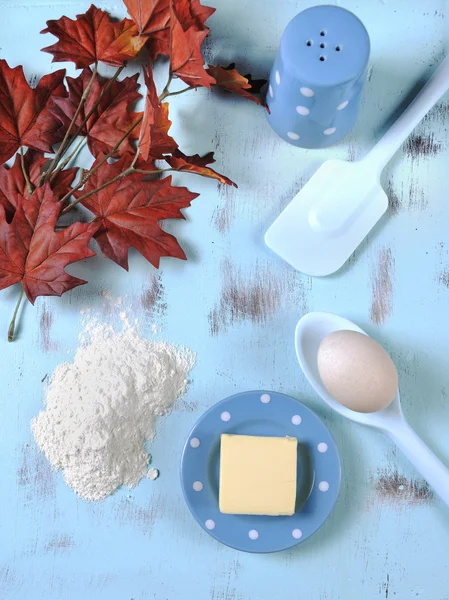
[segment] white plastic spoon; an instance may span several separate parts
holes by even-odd
[[[323,339],[332,332],[340,330],[353,330],[368,335],[363,330],[347,319],[330,313],[315,312],[307,314],[298,322],[295,335],[296,352],[299,363],[306,377],[314,389],[331,408],[345,417],[357,422],[380,429],[392,439],[449,507],[449,470],[426,445],[409,425],[404,417],[401,407],[399,389],[393,402],[386,408],[374,413],[359,413],[342,406],[329,394],[321,381],[318,370],[317,361],[318,349]]]

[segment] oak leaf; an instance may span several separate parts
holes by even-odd
[[[260,90],[265,81],[263,80],[252,80],[251,75],[243,76],[234,68],[234,62],[227,67],[209,65],[207,71],[215,80],[217,86],[231,92],[243,97],[259,105],[264,106],[264,102],[258,97],[251,92]]]
[[[96,102],[100,99],[99,104],[79,134],[86,136],[90,152],[96,157],[100,155],[109,153],[124,134],[137,121],[141,114],[130,110],[131,105],[142,96],[137,92],[138,86],[138,74],[120,80],[115,80],[106,92],[108,80],[96,75],[87,99],[76,121],[76,126],[79,127]],[[68,98],[55,98],[52,110],[66,128],[71,121],[80,102],[83,93],[89,83],[92,74],[89,69],[85,69],[77,78],[66,77],[69,90]],[[116,152],[117,156],[135,151],[129,139],[138,139],[139,135],[138,125],[128,138],[124,140]]]
[[[42,77],[35,88],[31,88],[26,80],[21,66],[10,68],[6,61],[1,58],[0,63],[0,163],[3,163],[13,156],[20,146],[24,146],[45,152],[52,152],[52,145],[62,140],[63,132],[60,121],[48,110],[54,98],[64,98],[67,94],[63,82],[66,70],[60,70]]]
[[[81,203],[96,216],[95,221],[100,226],[94,237],[104,255],[128,271],[128,252],[130,247],[134,247],[154,266],[158,269],[161,257],[168,256],[185,259],[185,254],[174,236],[165,232],[158,223],[165,219],[184,219],[181,209],[188,207],[198,195],[189,191],[184,187],[175,187],[171,185],[171,177],[158,180],[144,181],[141,174],[133,173],[94,193]],[[113,164],[104,163],[87,182],[83,189],[75,193],[76,198],[95,190],[115,177],[125,170],[130,159],[123,157]]]
[[[168,135],[168,131],[172,124],[168,117],[169,111],[169,107],[168,103],[162,103],[159,101],[150,66],[147,71],[143,72],[147,89],[144,115],[141,127],[141,137],[139,143],[140,154],[145,161],[149,159],[150,156],[154,158],[162,158],[164,154],[169,154],[176,150],[177,144],[173,138]]]
[[[24,198],[28,198],[29,195],[27,183],[24,176],[21,164],[21,158],[18,153],[12,166],[4,165],[0,166],[0,204],[2,204],[5,210],[7,221],[11,221],[16,210]],[[23,165],[31,183],[35,186],[38,185],[44,166],[50,161],[42,153],[32,150],[28,150],[23,158]],[[54,178],[51,183],[52,189],[56,197],[60,198],[67,193],[77,173],[78,169],[76,167],[60,171]]]
[[[200,175],[218,180],[220,183],[230,185],[237,187],[235,183],[225,176],[206,166],[215,162],[213,151],[200,158],[198,154],[191,156],[187,156],[178,149],[173,152],[172,156],[164,156],[164,160],[173,168],[179,171],[186,171],[196,173]]]
[[[40,33],[50,33],[57,37],[58,41],[52,45],[41,49],[53,55],[53,62],[62,62],[67,61],[74,62],[77,68],[85,68],[100,61],[111,66],[122,66],[126,61],[135,58],[148,39],[144,36],[140,36],[138,29],[133,21],[125,18],[121,21],[112,21],[108,13],[92,5],[86,13],[77,15],[75,21],[65,16],[57,20],[47,20],[47,27]]]
[[[54,231],[62,206],[55,197],[48,183],[36,189],[32,196],[21,202],[15,213],[11,224],[7,223],[3,206],[0,206],[0,291],[21,281],[27,297],[33,305],[37,296],[60,296],[65,292],[86,282],[65,272],[66,266],[95,255],[87,246],[99,225],[93,223],[87,224],[78,222],[59,232]]]

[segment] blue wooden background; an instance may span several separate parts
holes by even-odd
[[[239,183],[238,191],[195,176],[177,176],[175,180],[200,193],[183,222],[168,224],[188,253],[188,262],[164,260],[159,273],[135,253],[131,256],[129,274],[99,256],[72,270],[91,282],[59,299],[39,299],[35,307],[25,306],[17,343],[6,344],[6,331],[18,291],[9,289],[1,294],[0,490],[0,598],[10,600],[275,600],[287,597],[296,600],[449,599],[449,512],[395,449],[381,434],[342,420],[321,403],[301,376],[294,354],[293,333],[298,318],[309,310],[336,311],[358,322],[387,347],[398,364],[404,410],[412,425],[442,459],[449,463],[449,378],[448,374],[449,332],[449,197],[449,98],[444,99],[426,118],[383,174],[392,203],[389,213],[339,274],[323,279],[304,278],[263,247],[263,232],[325,157],[358,158],[371,146],[401,105],[406,102],[449,50],[449,3],[444,0],[347,0],[337,3],[353,11],[365,22],[372,40],[371,64],[359,124],[347,140],[325,151],[300,151],[277,138],[267,125],[262,109],[237,98],[213,95],[204,89],[172,99],[173,134],[186,153],[217,151],[217,168]],[[293,551],[265,556],[243,554],[218,544],[198,527],[182,501],[178,471],[181,447],[188,431],[203,410],[230,393],[257,388],[269,388],[289,393],[313,407],[331,428],[343,457],[342,495],[330,519],[313,538]],[[162,476],[156,481],[144,480],[135,490],[122,489],[102,503],[90,504],[78,498],[38,451],[30,431],[30,420],[42,408],[44,380],[62,360],[72,360],[82,328],[83,308],[103,321],[118,321],[116,297],[122,297],[121,309],[138,319],[143,335],[185,344],[198,354],[191,387],[185,399],[161,423],[150,453]],[[267,75],[284,27],[295,14],[315,2],[294,0],[216,0],[207,52],[209,61],[233,62],[261,76]],[[29,80],[61,65],[50,66],[51,57],[38,51],[52,39],[38,34],[47,19],[86,11],[89,1],[3,0],[0,6],[0,55],[12,65],[23,64]],[[120,2],[97,0],[97,5],[120,16],[125,14]]]

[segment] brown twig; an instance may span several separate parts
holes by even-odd
[[[162,101],[168,94],[168,90],[171,83],[173,79],[173,76],[170,72],[168,80],[165,86],[158,99],[160,101]]]
[[[195,88],[191,86],[187,86],[187,87],[182,89],[178,91],[170,92],[169,92],[163,97],[165,98],[182,94],[188,91],[195,89]]]
[[[73,160],[86,142],[86,138],[82,138],[78,144],[73,152],[61,162],[57,168],[53,172],[50,178],[51,183],[57,175]]]
[[[130,166],[112,179],[87,193],[82,195],[69,205],[66,208],[67,211],[71,209],[79,203],[83,201],[87,198],[96,193],[102,190],[123,178],[130,175],[134,173],[139,173],[143,172],[147,175],[152,175],[164,172],[173,169],[159,169],[151,171],[144,171],[136,169]]]
[[[161,169],[150,171],[145,170],[137,168],[133,168],[131,172],[146,175],[152,175],[156,173],[163,173],[173,171],[177,171],[177,169],[169,168],[165,169]]]
[[[24,156],[22,147],[20,147],[20,153],[21,167],[22,171],[27,187],[27,189],[30,196],[34,191],[35,187],[34,186],[31,182],[28,174],[25,167]]]
[[[10,325],[8,331],[8,342],[10,342],[14,341],[15,335],[15,328],[16,320],[18,313],[24,294],[24,289],[22,284],[21,287],[21,291],[16,305]]]
[[[128,130],[124,133],[120,139],[109,153],[103,156],[103,157],[88,173],[85,177],[80,179],[79,183],[74,186],[66,195],[61,198],[61,203],[63,203],[76,191],[81,188],[106,161],[114,155],[122,143],[142,120],[143,116],[142,114]],[[61,213],[61,215],[66,214],[72,207],[80,201],[75,202],[67,206]]]
[[[56,154],[45,173],[43,174],[39,183],[41,185],[48,181],[54,169],[59,162],[59,161],[68,148],[68,141],[70,137],[70,134],[83,107],[87,99],[97,73],[98,64],[95,63],[90,80],[83,93],[77,108]]]

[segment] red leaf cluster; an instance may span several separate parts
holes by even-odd
[[[66,266],[94,255],[87,245],[94,236],[104,255],[127,270],[129,248],[136,248],[153,266],[158,267],[161,257],[187,258],[176,238],[163,230],[160,223],[166,219],[184,219],[182,211],[198,196],[186,188],[173,186],[171,177],[156,178],[165,170],[193,173],[237,187],[233,181],[213,169],[214,157],[212,151],[204,156],[184,154],[169,133],[171,125],[167,97],[197,87],[219,87],[261,104],[255,95],[264,82],[240,75],[234,67],[206,66],[200,47],[209,33],[207,21],[216,9],[202,5],[200,0],[124,0],[131,19],[113,20],[107,12],[92,5],[84,14],[47,21],[47,27],[41,32],[53,34],[58,40],[42,50],[53,55],[53,62],[72,61],[81,72],[75,77],[65,77],[64,69],[43,76],[34,88],[29,85],[20,66],[12,68],[0,59],[0,290],[20,282],[31,303],[40,295],[59,295],[86,282],[66,273]],[[137,74],[119,79],[122,68],[145,47],[151,62],[144,71],[146,93],[144,113],[135,112],[134,105],[141,97]],[[156,89],[151,64],[160,53],[169,57],[169,80],[159,96]],[[66,168],[78,151],[79,137],[84,137],[95,161],[88,169]],[[57,224],[59,219],[78,203],[94,215],[90,223]],[[99,62],[119,68],[112,78],[104,78],[97,73]],[[187,88],[173,92],[169,89],[172,80],[177,78],[187,84]],[[156,168],[157,161],[165,161],[167,168]]]

